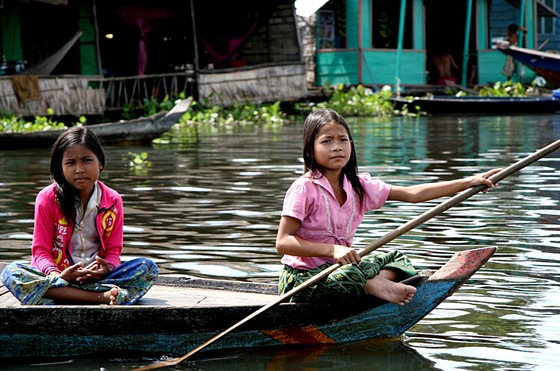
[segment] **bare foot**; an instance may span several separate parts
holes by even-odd
[[[408,303],[413,299],[414,295],[417,290],[414,286],[406,285],[402,283],[394,282],[378,275],[366,281],[365,288],[368,294],[375,296],[379,298],[395,304],[404,305]]]
[[[119,294],[119,289],[118,287],[114,287],[108,291],[104,292],[104,297],[105,299],[109,299],[108,302],[109,305],[115,305],[116,303],[117,298]]]
[[[48,289],[44,296],[46,298],[52,299],[58,304],[102,304],[115,305],[120,291],[120,289],[116,286],[107,291],[99,292],[101,291],[90,291],[75,287],[68,286],[66,287],[57,287]]]

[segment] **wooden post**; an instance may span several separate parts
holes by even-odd
[[[467,3],[466,21],[465,28],[464,46],[463,57],[462,74],[461,85],[467,86],[467,72],[469,56],[470,32],[471,27],[472,11],[472,0],[468,0]]]
[[[395,74],[397,95],[400,95],[400,74],[401,58],[403,47],[404,28],[405,22],[406,8],[406,4],[407,6],[406,0],[401,0],[400,8],[399,25],[398,41],[396,61],[396,70]]]

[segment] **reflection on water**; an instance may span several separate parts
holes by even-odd
[[[252,351],[208,355],[181,366],[185,369],[247,368],[264,369],[310,368],[371,369],[373,364],[394,363],[403,358],[400,367],[381,366],[375,369],[458,369],[480,370],[551,369],[560,361],[560,233],[558,229],[558,198],[560,190],[560,153],[555,153],[502,181],[494,192],[477,195],[381,248],[404,248],[419,268],[437,268],[455,252],[476,246],[497,245],[499,251],[467,284],[408,332],[396,351],[386,349],[376,343],[284,352]],[[301,172],[301,126],[296,125],[277,128],[245,126],[225,129],[187,128],[166,135],[167,144],[156,144],[149,147],[107,147],[107,165],[101,178],[122,193],[125,203],[125,259],[143,255],[156,259],[163,273],[181,273],[205,277],[264,282],[274,282],[281,268],[274,243],[284,192]],[[455,178],[513,163],[560,137],[560,121],[553,116],[393,118],[376,121],[351,121],[361,171],[367,171],[391,183],[402,185]],[[0,163],[0,261],[29,260],[34,196],[48,182],[48,150],[1,151]],[[356,236],[355,246],[362,247],[438,204],[440,200],[414,205],[391,203],[379,211],[366,217]],[[129,152],[147,151],[153,168],[131,168],[124,158]],[[81,369],[73,359],[74,366],[59,366],[61,370]],[[130,364],[122,360],[104,360],[123,364],[123,370]]]
[[[345,371],[350,369],[361,370],[390,370],[409,371],[440,370],[433,362],[419,354],[417,351],[397,340],[362,342],[337,346],[329,346],[289,349],[272,349],[268,348],[255,350],[208,351],[202,356],[188,360],[176,366],[165,369],[182,370],[315,370],[338,370]],[[129,369],[158,362],[157,359],[145,358],[141,360],[128,358],[102,360],[96,359],[73,359],[60,362],[17,364],[9,364],[10,371],[26,371],[33,367],[40,367],[40,371],[77,370],[91,369],[91,365],[100,365],[108,370],[119,369]]]

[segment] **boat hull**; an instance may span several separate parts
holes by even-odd
[[[148,143],[159,137],[168,130],[175,124],[179,122],[180,117],[186,112],[192,102],[192,98],[182,100],[175,105],[172,110],[166,113],[162,112],[148,117],[125,121],[98,124],[89,126],[99,138],[103,145],[110,145],[126,143]],[[17,149],[40,148],[48,148],[52,146],[58,137],[64,130],[49,130],[34,132],[18,132],[14,133],[6,132],[0,132],[0,149]]]
[[[0,307],[0,357],[58,357],[133,353],[154,354],[185,354],[251,314],[265,305],[278,299],[277,295],[273,294],[274,285],[239,283],[239,292],[244,290],[243,286],[262,293],[264,299],[262,305],[202,306],[173,306],[141,305],[119,307],[101,306],[24,306]],[[370,339],[393,338],[399,337],[451,295],[479,269],[496,251],[495,246],[456,253],[447,264],[431,275],[425,274],[411,279],[410,283],[418,287],[412,303],[402,306],[373,299],[368,301],[336,303],[326,305],[283,303],[270,309],[208,346],[206,350],[274,346],[341,344]],[[212,280],[195,280],[188,283],[193,287],[201,283],[210,289],[214,286]],[[225,288],[230,284],[226,281],[216,281]],[[165,284],[165,276],[159,284]]]
[[[526,114],[552,113],[560,111],[560,101],[549,97],[540,96],[536,97],[489,97],[469,96],[463,97],[447,96],[417,97],[412,99],[400,98],[392,98],[396,109],[402,110],[405,104],[409,112],[422,112],[430,114]]]
[[[556,86],[560,86],[560,54],[557,53],[545,52],[512,46],[508,44],[502,43],[497,46],[503,53],[512,57],[535,72],[538,75],[543,77],[548,82]]]

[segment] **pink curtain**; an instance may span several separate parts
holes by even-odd
[[[279,0],[248,0],[240,1],[216,0],[212,1],[204,0],[194,0],[194,12],[196,20],[196,35],[202,49],[206,54],[206,63],[212,63],[219,68],[228,66],[242,56],[239,52],[243,47],[258,31],[263,23],[266,23],[271,13],[278,6]]]
[[[230,35],[207,37],[203,35],[200,36],[200,41],[208,55],[208,61],[215,64],[219,64],[231,59],[234,59],[238,50],[253,34],[257,28],[257,23],[249,24],[247,30],[243,30],[244,34],[238,36]]]
[[[146,37],[147,33],[154,29],[157,25],[154,21],[170,17],[172,16],[172,12],[168,9],[162,8],[146,8],[134,7],[118,6],[115,9],[120,18],[137,31],[139,37],[138,52],[138,75],[144,75],[146,70],[148,56],[147,58]]]

